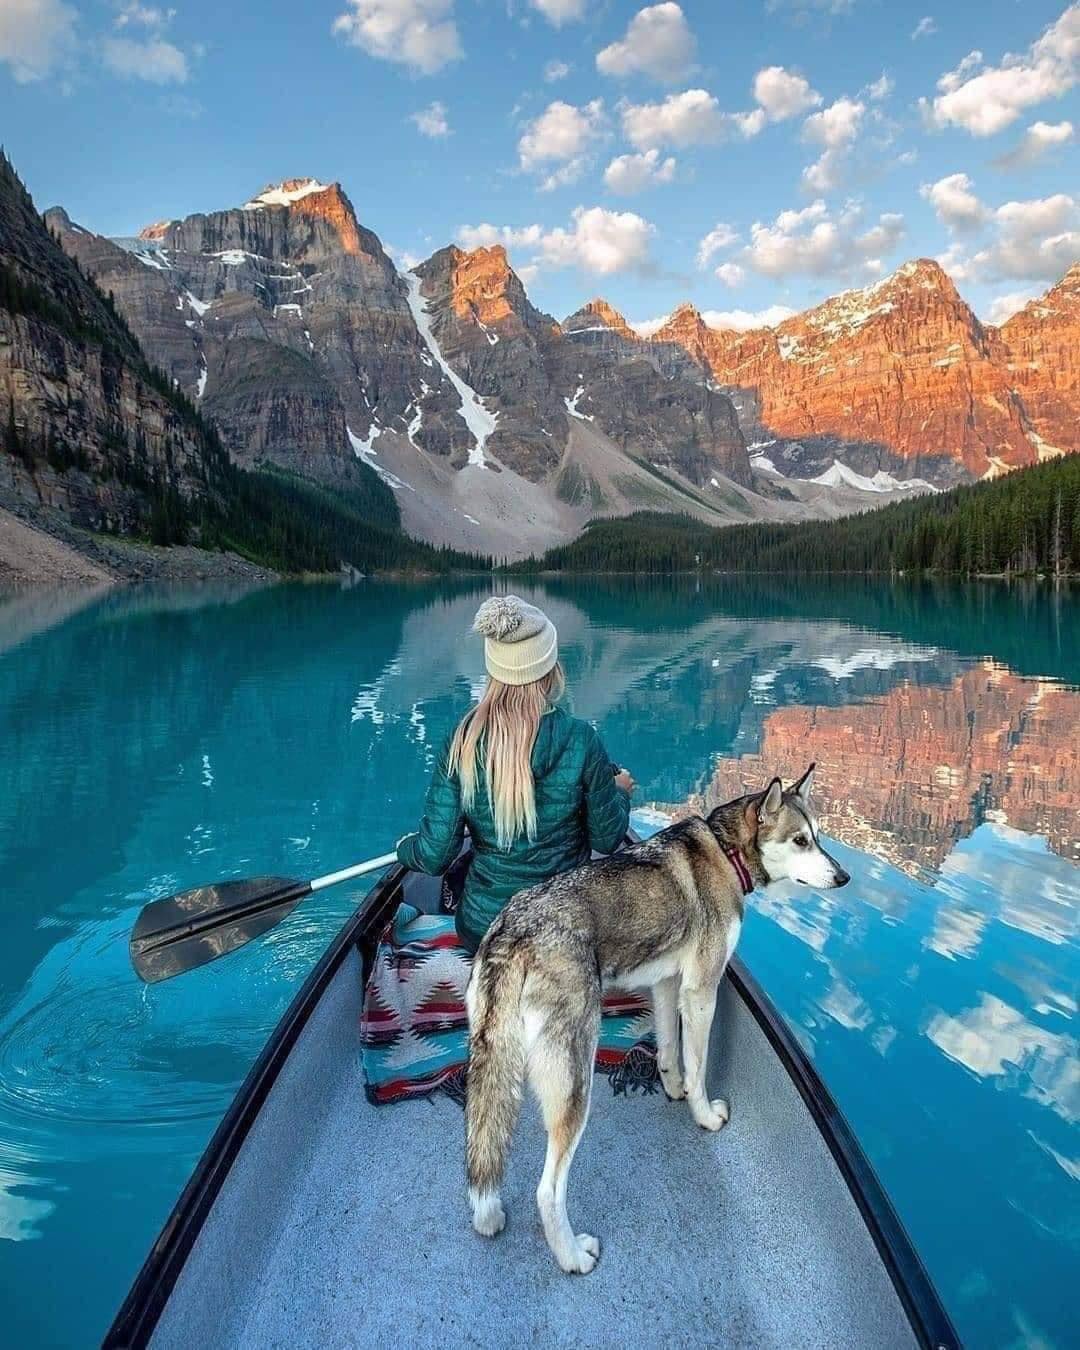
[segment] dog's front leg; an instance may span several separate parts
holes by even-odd
[[[679,1034],[679,991],[682,977],[675,975],[658,982],[653,989],[654,1020],[656,1029],[658,1066],[664,1091],[670,1099],[680,1099],[686,1096],[680,1059]]]
[[[688,987],[684,982],[679,997],[683,1031],[683,1054],[685,1065],[687,1099],[695,1121],[706,1130],[717,1131],[727,1123],[729,1116],[728,1103],[722,1099],[709,1100],[706,1095],[705,1075],[710,1033],[717,999],[717,983],[711,983],[698,987]]]

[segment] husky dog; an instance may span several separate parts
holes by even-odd
[[[844,886],[850,877],[820,846],[816,820],[809,807],[813,765],[787,791],[775,777],[766,788],[679,823],[644,841],[515,895],[492,925],[478,949],[467,993],[470,1039],[466,1110],[468,1183],[474,1228],[483,1236],[495,1236],[506,1224],[499,1188],[526,1078],[538,1098],[547,1132],[547,1153],[536,1197],[547,1240],[561,1269],[587,1275],[595,1266],[601,1249],[595,1236],[574,1233],[565,1210],[568,1171],[588,1117],[604,984],[652,989],[661,1080],[669,1098],[685,1098],[696,1123],[717,1132],[729,1119],[728,1102],[706,1096],[705,1067],[718,986],[740,935],[746,893],[783,878],[821,888]]]

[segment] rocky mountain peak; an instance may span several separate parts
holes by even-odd
[[[331,191],[341,193],[340,184],[327,185],[311,177],[287,179],[279,183],[266,185],[259,194],[245,203],[243,209],[254,210],[270,206],[289,206],[309,196]]]
[[[696,360],[707,367],[710,365],[710,353],[717,340],[713,330],[709,329],[697,308],[691,302],[685,302],[676,307],[666,321],[652,336],[652,341],[659,343],[675,343],[683,348]]]
[[[53,231],[60,232],[74,228],[73,224],[67,212],[61,207],[55,206],[46,210],[44,214],[44,220],[47,228]]]
[[[937,287],[951,293],[955,289],[949,276],[936,260],[924,257],[907,261],[876,285],[887,285],[891,283],[904,283],[921,286],[924,288]]]
[[[140,230],[137,237],[142,240],[160,242],[166,237],[170,227],[175,223],[172,219],[151,223]]]
[[[1032,300],[1002,325],[1001,331],[1003,336],[1027,326],[1030,322],[1072,320],[1080,319],[1080,263],[1076,263],[1067,271],[1061,281],[1051,288],[1043,295]]]
[[[241,210],[246,213],[258,213],[283,207],[288,213],[304,218],[324,221],[335,235],[343,253],[355,255],[365,252],[365,239],[352,204],[339,183],[324,184],[315,178],[296,178],[269,185],[259,194],[244,204]]]
[[[633,340],[637,340],[637,335],[627,323],[623,315],[601,297],[596,297],[588,302],[564,321],[564,328],[580,331],[590,327],[603,326],[624,337]]]
[[[1028,421],[1028,436],[1041,460],[1074,449],[1080,412],[1080,263],[1073,265],[1059,283],[1029,303],[1002,326],[997,335],[1005,348],[1011,388],[1022,398]]]
[[[531,322],[531,309],[523,285],[509,263],[505,248],[497,244],[468,251],[452,245],[435,252],[417,271],[431,286],[444,293],[456,319],[475,321],[483,329],[496,327],[512,317],[524,324]]]

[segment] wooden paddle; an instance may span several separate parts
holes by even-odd
[[[143,908],[132,930],[129,946],[133,967],[141,979],[149,983],[158,982],[197,968],[233,951],[268,931],[312,893],[386,867],[396,862],[396,854],[390,853],[308,881],[277,877],[266,877],[222,882],[197,888],[151,902]]]

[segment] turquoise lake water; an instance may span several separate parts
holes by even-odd
[[[763,581],[653,584],[596,580],[522,588],[557,620],[575,711],[596,720],[614,757],[638,777],[639,825],[651,827],[685,803],[709,805],[816,758],[818,812],[853,883],[842,891],[755,896],[739,950],[794,1028],[857,1131],[969,1346],[1063,1348],[1080,1343],[1076,1293],[1080,1256],[1080,1070],[1075,1023],[1080,976],[1080,593],[1034,586],[929,587]],[[290,997],[359,896],[347,887],[312,898],[267,937],[223,961],[153,989],[140,986],[127,963],[126,934],[145,901],[207,880],[260,873],[314,875],[384,851],[415,821],[436,746],[481,684],[480,649],[466,630],[481,593],[475,586],[284,586],[257,592],[179,589],[25,595],[0,601],[0,871],[6,882],[0,941],[0,1328],[12,1347],[85,1346],[99,1339],[220,1116]]]

